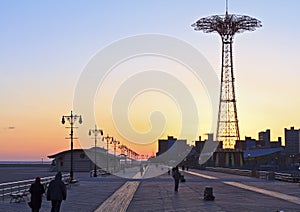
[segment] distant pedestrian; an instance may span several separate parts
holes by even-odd
[[[173,170],[172,176],[173,176],[175,184],[175,190],[174,188],[175,192],[178,192],[178,188],[181,175],[179,171],[178,166],[176,166]]]
[[[42,185],[40,181],[40,177],[36,177],[35,180],[36,181],[32,184],[31,185],[29,191],[31,195],[31,201],[28,203],[32,210],[32,212],[39,212],[40,208],[41,208],[42,200],[42,196],[45,192],[44,186]]]
[[[142,177],[143,175],[144,169],[142,164],[141,166],[140,164],[140,173]]]
[[[55,179],[50,182],[47,192],[47,200],[51,200],[52,205],[51,212],[59,212],[62,200],[66,200],[66,196],[67,194],[66,190],[66,186],[62,180],[62,176],[61,172],[58,172],[55,177]]]

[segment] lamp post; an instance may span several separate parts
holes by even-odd
[[[97,172],[96,157],[96,149],[97,141],[97,137],[100,133],[101,136],[103,136],[103,130],[99,129],[98,130],[96,125],[95,124],[95,129],[90,129],[89,131],[89,135],[90,137],[93,133],[94,137],[95,140],[93,141],[95,142],[94,153],[95,154],[94,157],[95,157],[94,160],[94,171],[93,176],[96,177],[97,177]]]
[[[127,154],[124,153],[126,152],[127,153],[128,148],[127,147],[126,145],[121,144],[119,147],[120,151],[121,149],[121,154],[125,156],[124,169],[124,171],[127,166]]]
[[[115,162],[116,156],[116,147],[119,143],[120,145],[120,142],[116,140],[111,139],[113,140],[109,143],[114,145],[114,171],[115,173],[116,163],[115,165],[116,160]]]
[[[73,126],[78,118],[79,120],[79,124],[83,123],[82,122],[82,116],[80,115],[73,115],[72,111],[71,110],[71,115],[69,116],[62,116],[62,124],[65,124],[65,119],[67,119],[68,123],[69,121],[71,127],[67,127],[65,128],[70,128],[71,130],[70,134],[70,138],[66,138],[68,139],[71,139],[71,159],[70,172],[70,176],[71,182],[72,182],[74,178],[73,177],[73,138],[74,140],[73,136],[73,132],[74,126]]]
[[[108,152],[109,148],[108,150],[109,146],[108,147],[110,139],[112,142],[114,140],[112,136],[106,135],[108,136],[104,137],[106,139],[107,145],[107,158],[106,171],[109,172],[108,169]]]
[[[129,148],[127,148],[127,155],[129,159],[130,163],[129,166],[132,167],[132,150]]]

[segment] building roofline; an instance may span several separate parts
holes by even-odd
[[[49,158],[54,159],[60,156],[70,152],[72,150],[65,150],[60,152],[59,152],[55,154],[47,156]],[[94,153],[94,147],[93,147],[89,149],[73,149],[73,153],[76,152],[90,152]],[[97,152],[99,153],[106,154],[106,150],[100,147],[97,147],[98,151],[100,150],[102,152]],[[113,154],[109,153],[110,156],[114,156]],[[116,155],[116,157],[119,157],[119,155]]]
[[[46,156],[49,158],[55,158],[61,155],[71,151],[72,150],[66,150],[52,155]],[[77,152],[84,151],[84,149],[73,149],[73,152]]]

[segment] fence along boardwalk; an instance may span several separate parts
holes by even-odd
[[[28,179],[30,180],[14,181],[16,182],[1,183],[0,185],[0,189],[1,193],[0,194],[0,198],[2,198],[3,202],[6,197],[10,197],[11,198],[10,202],[18,202],[25,201],[25,196],[26,198],[29,193],[29,191],[30,185],[36,180],[34,179]],[[46,177],[42,177],[41,179],[41,183],[44,185],[45,189],[46,190],[51,180],[54,179],[55,176],[50,176]],[[64,181],[68,182],[67,181],[69,178],[69,174],[63,174],[62,176]]]

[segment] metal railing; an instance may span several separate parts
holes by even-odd
[[[235,169],[219,167],[206,167],[206,170],[211,171],[221,172],[231,174],[241,175],[246,176],[253,177],[270,180],[278,180],[295,183],[300,182],[300,174],[297,175],[288,173],[283,173],[268,171],[259,171],[251,170]]]
[[[252,172],[251,170],[235,169],[228,168],[218,167],[206,167],[205,169],[209,171],[213,171],[226,173],[240,175],[247,176],[251,176],[251,172]]]
[[[4,202],[5,197],[10,196],[14,194],[21,193],[28,193],[31,185],[35,180],[36,179],[30,179],[28,180],[16,181],[14,182],[0,183],[0,199],[1,197]],[[44,185],[45,189],[45,191],[47,187],[51,180],[55,178],[55,176],[47,176],[49,177],[45,177],[41,178],[41,183]],[[63,174],[62,176],[63,182],[71,176],[68,174]]]
[[[275,172],[275,179],[278,180],[291,182],[295,183],[300,182],[300,177],[299,175],[295,175],[287,173],[279,173]]]

